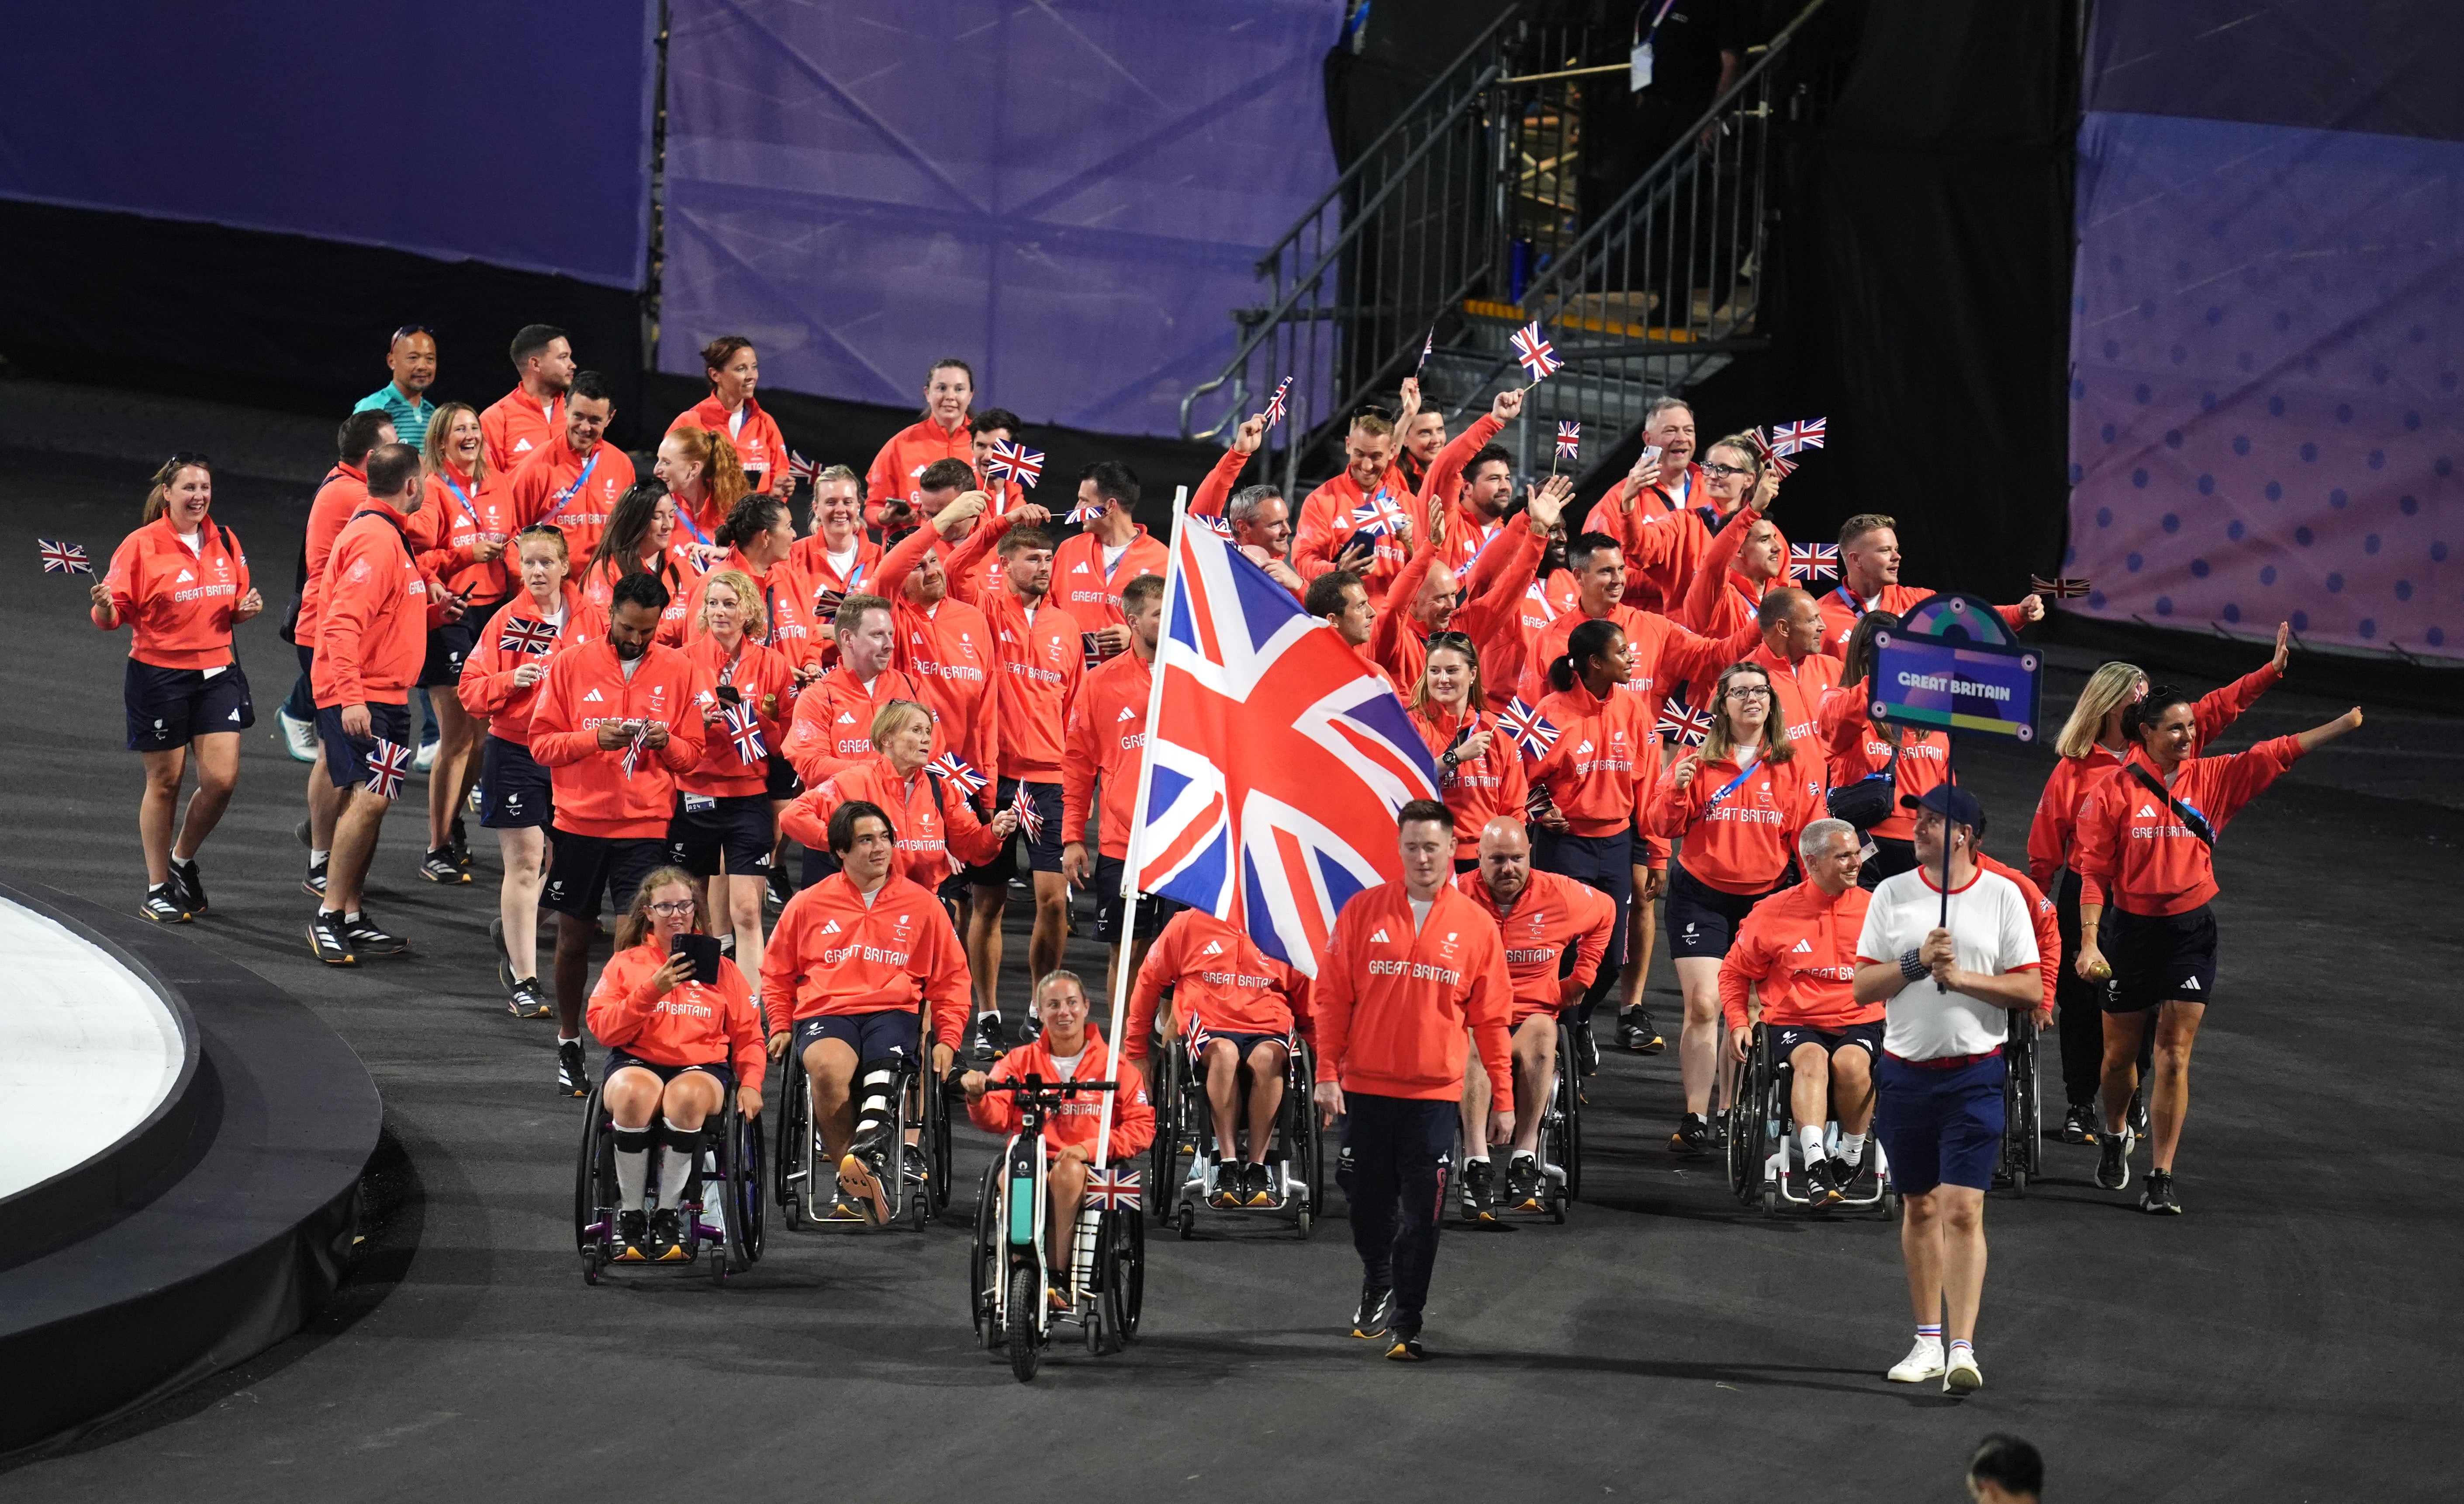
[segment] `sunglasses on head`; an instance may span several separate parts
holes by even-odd
[[[191,451],[179,451],[168,457],[164,468],[167,470],[192,466],[210,469],[210,460],[205,453]]]
[[[397,329],[389,338],[389,346],[414,335],[428,335],[432,338],[436,338],[436,332],[429,326],[415,323],[406,325]]]

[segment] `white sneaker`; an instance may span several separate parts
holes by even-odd
[[[414,768],[424,774],[431,770],[440,747],[439,742],[432,741],[420,744],[414,757]]]
[[[277,709],[277,720],[285,741],[288,753],[294,760],[304,763],[314,763],[318,758],[317,737],[314,723],[294,718],[286,710]]]
[[[1886,1379],[1892,1382],[1917,1383],[1945,1374],[1945,1357],[1943,1341],[1939,1338],[1920,1337],[1915,1341],[1907,1356],[1886,1373]]]
[[[1970,1348],[1960,1348],[1952,1353],[1943,1378],[1944,1392],[1964,1394],[1975,1392],[1983,1386],[1981,1371]]]

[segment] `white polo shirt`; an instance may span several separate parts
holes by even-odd
[[[1885,1051],[1907,1060],[1987,1054],[2007,1038],[2009,1012],[2001,1007],[1953,992],[1939,991],[1929,978],[1909,983],[1886,1003]],[[1948,920],[1958,968],[1991,975],[2036,968],[2041,962],[2028,902],[2013,882],[1980,867],[1969,883],[1950,893]],[[1943,899],[1934,870],[1922,868],[1886,879],[1876,887],[1857,949],[1859,964],[1896,963],[1901,955],[1919,947],[1941,923]]]

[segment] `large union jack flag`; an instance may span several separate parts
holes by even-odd
[[[1140,810],[1136,887],[1199,907],[1248,933],[1263,950],[1312,977],[1337,912],[1353,894],[1400,877],[1395,816],[1410,799],[1438,797],[1436,764],[1395,695],[1365,663],[1261,569],[1205,528],[1181,527],[1175,538]]]

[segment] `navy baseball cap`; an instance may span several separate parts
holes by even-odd
[[[1946,783],[1938,785],[1922,796],[1903,796],[1898,800],[1902,807],[1909,809],[1928,809],[1942,815],[1954,823],[1967,825],[1981,836],[1985,826],[1985,814],[1975,797],[1956,785]]]

